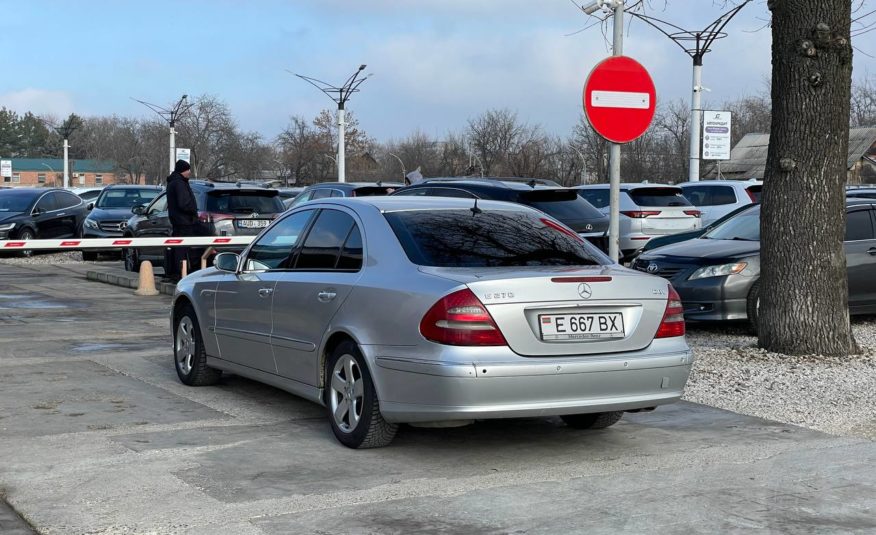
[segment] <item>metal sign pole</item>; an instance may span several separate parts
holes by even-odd
[[[702,108],[701,104],[702,86],[702,56],[698,54],[694,56],[693,67],[693,82],[692,95],[689,149],[689,181],[696,182],[700,180],[700,150],[701,136]]]
[[[620,256],[619,245],[619,215],[620,161],[621,157],[620,144],[616,143],[610,143],[610,190],[609,252],[609,256],[614,262],[618,262]],[[623,0],[616,0],[614,6],[613,39],[612,56],[623,56],[623,24],[624,4]]]

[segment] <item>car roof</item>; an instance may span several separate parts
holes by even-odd
[[[366,197],[339,197],[320,199],[300,205],[295,209],[306,207],[312,208],[324,204],[344,206],[353,208],[371,206],[384,213],[416,210],[469,209],[475,205],[475,199],[470,199],[443,197],[375,196]],[[532,209],[517,203],[487,200],[476,200],[477,206],[482,209],[522,211],[532,211]]]
[[[644,188],[656,188],[679,189],[679,186],[670,184],[656,183],[621,183],[619,188],[623,191],[627,191]],[[591,185],[586,185],[574,186],[573,189],[606,189],[610,187],[610,184],[593,184]]]
[[[1,191],[13,192],[26,193],[37,194],[54,191],[68,191],[61,188],[46,188],[24,187],[16,187],[14,188],[5,188]]]
[[[876,199],[860,198],[846,198],[846,205],[847,207],[863,205],[872,205],[876,206]]]
[[[379,182],[322,182],[308,186],[308,188],[314,189],[320,187],[329,187],[334,188],[345,187],[349,188],[372,187],[404,187],[404,184],[397,182],[387,182],[381,181]]]
[[[472,188],[510,190],[521,191],[567,189],[560,186],[554,186],[538,183],[531,185],[528,183],[485,178],[485,179],[472,178],[470,179],[452,179],[448,180],[440,179],[429,179],[428,181],[408,186],[412,188],[433,187],[448,187],[460,186]]]
[[[111,184],[102,189],[149,189],[160,190],[164,187],[157,185],[148,185],[126,184]]]
[[[750,179],[748,180],[713,180],[691,181],[680,183],[675,185],[682,187],[686,186],[721,185],[742,185],[746,186],[755,185],[763,185],[763,180]]]
[[[232,190],[236,191],[257,192],[271,192],[276,194],[277,190],[275,189],[259,186],[239,184],[230,182],[215,182],[204,180],[197,180],[193,179],[189,181],[194,190],[196,188],[202,191],[227,191]]]

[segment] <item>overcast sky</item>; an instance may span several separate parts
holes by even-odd
[[[183,94],[212,94],[228,102],[243,130],[256,130],[270,140],[285,127],[291,114],[311,117],[332,103],[321,93],[288,73],[285,69],[333,82],[340,82],[364,62],[372,76],[348,105],[367,132],[381,140],[403,137],[417,129],[437,137],[463,127],[467,119],[489,108],[510,108],[526,120],[542,124],[551,134],[568,135],[580,115],[582,86],[590,69],[609,53],[599,26],[575,34],[592,21],[567,0],[257,0],[151,1],[81,0],[73,2],[43,0],[2,0],[0,104],[20,112],[92,115],[112,114],[146,116],[149,112],[130,97],[166,105]],[[705,60],[703,84],[711,90],[704,99],[712,104],[765,90],[770,68],[770,38],[766,0],[753,0],[728,27],[729,37],[717,43]],[[654,78],[659,100],[690,99],[691,60],[671,41],[643,23],[628,20],[624,51],[647,67]],[[649,13],[688,29],[703,28],[723,11],[711,0],[667,0],[653,0]],[[855,51],[855,77],[876,76],[876,60]],[[876,56],[876,34],[870,32],[854,44],[862,51]]]

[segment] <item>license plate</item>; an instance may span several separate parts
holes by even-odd
[[[268,226],[269,222],[268,220],[258,219],[245,219],[243,220],[237,220],[237,226],[240,228],[263,228]]]
[[[619,313],[583,313],[579,314],[539,315],[540,334],[543,341],[572,341],[613,338],[620,338],[624,337],[623,315]]]

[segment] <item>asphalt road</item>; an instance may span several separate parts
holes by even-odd
[[[321,408],[284,392],[236,377],[227,377],[217,387],[191,388],[179,384],[172,366],[166,297],[138,298],[126,289],[86,281],[76,266],[0,265],[0,495],[41,534],[161,533],[209,534],[314,533],[446,534],[665,533],[876,533],[876,445],[868,440],[843,438],[688,403],[628,416],[612,429],[593,432],[570,430],[555,419],[498,420],[455,429],[402,429],[392,447],[352,452],[334,441]],[[0,526],[27,532],[0,507]]]

